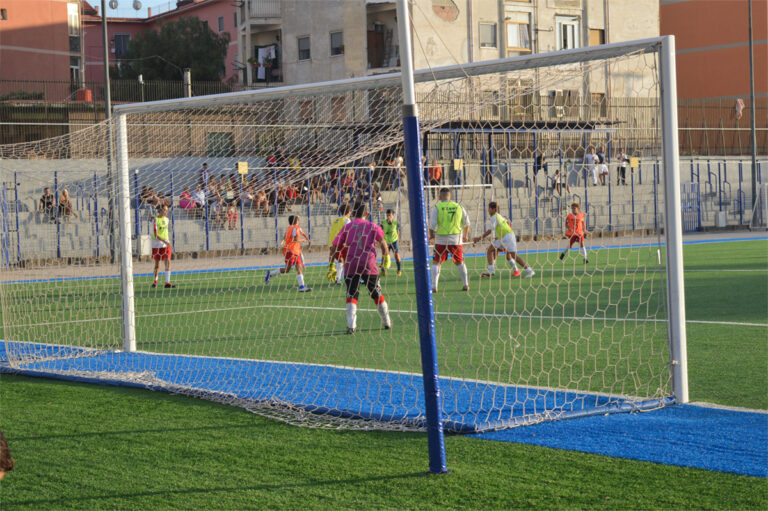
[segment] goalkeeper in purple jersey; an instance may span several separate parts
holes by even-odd
[[[353,212],[354,219],[343,227],[333,241],[334,252],[338,252],[347,249],[347,254],[344,266],[344,280],[347,292],[346,299],[347,333],[352,335],[356,330],[357,305],[359,296],[359,287],[361,282],[365,284],[371,297],[375,303],[385,329],[391,329],[391,322],[387,303],[382,293],[379,281],[379,271],[377,265],[376,250],[377,244],[381,249],[384,261],[382,267],[388,269],[391,265],[388,249],[381,227],[365,219],[369,213],[365,203],[359,202],[354,205]]]

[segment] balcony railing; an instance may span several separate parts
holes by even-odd
[[[250,13],[251,17],[264,18],[279,18],[281,15],[281,9],[280,0],[251,0],[250,4],[251,6]]]

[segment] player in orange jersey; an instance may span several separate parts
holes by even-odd
[[[568,251],[577,241],[579,244],[580,252],[586,265],[589,262],[587,258],[587,253],[584,243],[584,239],[586,232],[585,217],[584,213],[580,212],[580,205],[575,202],[571,204],[571,212],[566,219],[566,235],[569,239],[569,245],[559,256],[562,261]]]
[[[278,268],[267,270],[265,277],[265,283],[269,284],[271,278],[276,275],[288,273],[294,265],[297,271],[297,278],[300,292],[308,292],[312,289],[305,285],[303,275],[305,266],[301,252],[301,241],[305,240],[310,247],[312,242],[299,225],[300,216],[292,214],[289,218],[289,225],[282,243],[285,260],[285,266],[282,268]]]

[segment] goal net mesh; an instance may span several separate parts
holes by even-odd
[[[407,187],[424,186],[428,212],[438,201],[444,186],[467,213],[470,239],[490,230],[489,203],[494,202],[517,236],[519,277],[502,252],[489,278],[486,252],[495,235],[462,245],[470,290],[464,292],[459,268],[450,256],[442,265],[434,301],[442,408],[448,431],[480,431],[578,415],[665,405],[671,393],[666,319],[661,148],[658,59],[653,47],[630,52],[596,53],[591,61],[520,65],[521,59],[418,75],[417,96],[422,131],[423,183],[405,179],[399,77],[345,81],[323,87],[303,86],[148,104],[124,114],[128,154],[118,153],[115,124],[104,123],[54,139],[0,147],[2,179],[2,324],[7,363],[13,370],[149,386],[234,404],[289,422],[317,427],[421,429],[425,423],[411,244],[411,224],[425,221],[409,217]],[[385,224],[388,210],[400,226],[399,259],[379,278],[393,326],[386,330],[362,285],[356,333],[346,335],[345,288],[327,280],[329,231],[344,204],[367,202],[374,223]],[[313,291],[301,294],[295,269],[264,282],[267,271],[285,265],[281,245],[291,214],[313,242],[303,246],[304,282]],[[160,204],[167,204],[172,257],[169,289],[163,262],[153,288],[153,220]],[[136,352],[123,349],[124,326],[120,266],[125,253],[132,254]],[[118,232],[119,161],[127,161],[131,247],[121,247]],[[566,220],[576,202],[586,222],[585,253],[576,245],[567,253]],[[525,264],[536,274],[526,279]]]

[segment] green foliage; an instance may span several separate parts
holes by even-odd
[[[122,71],[122,78],[135,78],[141,73],[145,80],[181,80],[181,72],[178,68],[190,68],[193,81],[222,79],[222,63],[225,58],[229,42],[229,34],[225,33],[219,35],[213,31],[197,17],[187,17],[165,23],[157,30],[140,32],[130,42],[126,59],[142,59],[132,61]]]

